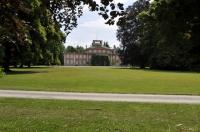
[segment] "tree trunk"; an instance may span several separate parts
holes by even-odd
[[[19,68],[23,68],[23,63],[21,63],[19,67]]]
[[[3,71],[6,72],[6,73],[11,71],[9,67],[9,62],[5,62],[3,65]]]
[[[11,55],[10,48],[10,44],[6,44],[5,49],[5,55],[3,59],[3,64],[4,72],[10,72],[11,71],[9,67],[10,63]]]
[[[28,62],[27,66],[29,67],[27,68],[31,68],[31,62]]]
[[[140,65],[140,69],[145,69],[145,65]]]
[[[17,63],[15,63],[13,64],[14,68],[17,68]]]

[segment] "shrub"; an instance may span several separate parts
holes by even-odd
[[[94,66],[109,66],[110,64],[110,62],[108,56],[107,56],[93,55],[91,59],[91,65]]]

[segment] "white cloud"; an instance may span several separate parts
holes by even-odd
[[[84,13],[82,17],[78,19],[78,26],[71,32],[67,38],[65,46],[70,45],[77,46],[75,45],[80,45],[85,47],[86,45],[89,46],[91,45],[92,40],[96,39],[100,39],[106,41],[111,45],[109,46],[117,45],[118,47],[119,43],[117,40],[116,35],[117,26],[115,25],[110,26],[105,24],[105,20],[95,12],[91,12],[89,11],[87,6],[84,6],[83,11],[84,9]],[[115,0],[115,3],[122,2],[120,3],[124,3],[124,7],[128,7],[127,6],[132,4],[135,0]],[[101,0],[97,0],[98,3]]]
[[[110,26],[104,23],[106,22],[100,18],[99,19],[90,21],[87,21],[79,25],[80,28],[94,28],[99,29],[112,30],[116,30],[117,28],[117,26],[116,25],[112,25]]]

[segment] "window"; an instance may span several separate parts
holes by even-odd
[[[69,60],[68,64],[73,64],[75,62],[73,60]]]

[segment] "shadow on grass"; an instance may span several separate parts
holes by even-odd
[[[149,70],[149,68],[142,69],[138,67],[114,67],[110,69],[116,69],[129,70]]]
[[[43,69],[52,68],[52,66],[34,66],[30,67],[24,67],[20,68],[10,67],[12,69]]]
[[[15,75],[26,74],[30,74],[43,73],[47,73],[49,71],[13,71],[13,70],[5,74],[8,75]]]
[[[142,69],[138,67],[117,67],[115,68],[111,68],[114,69],[131,70],[136,70],[150,72],[160,72],[175,73],[195,73],[199,74],[200,72],[199,70],[195,71],[185,70],[164,70],[154,69],[146,68]]]

